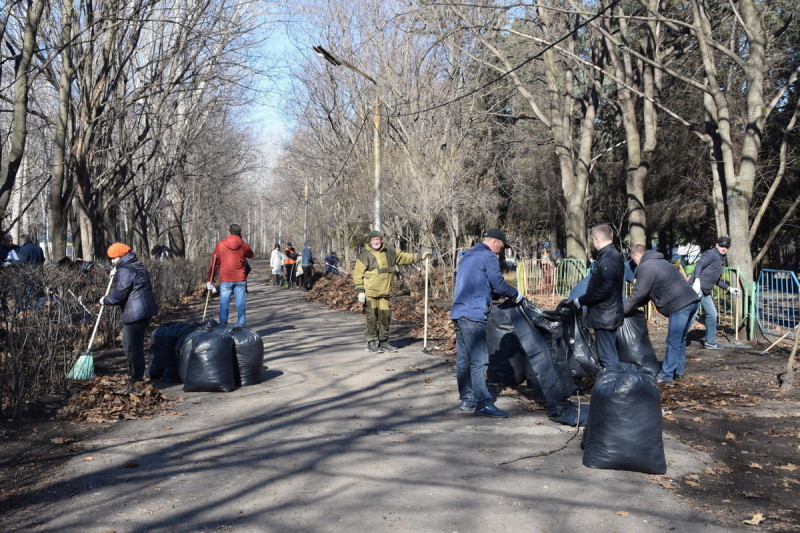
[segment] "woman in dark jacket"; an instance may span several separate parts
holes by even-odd
[[[128,361],[131,383],[143,380],[145,366],[144,351],[144,341],[145,331],[152,317],[158,313],[158,308],[155,300],[149,275],[145,265],[140,261],[130,247],[122,243],[114,243],[108,249],[107,253],[114,267],[113,274],[114,280],[109,294],[100,300],[101,305],[117,305],[122,308],[123,338],[123,348]]]

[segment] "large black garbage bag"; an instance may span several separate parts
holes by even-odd
[[[593,340],[588,331],[582,326],[582,311],[571,305],[562,309],[563,325],[569,345],[568,356],[572,373],[576,377],[595,376],[602,369],[594,347]]]
[[[240,377],[241,385],[246,386],[258,384],[262,382],[262,374],[264,359],[264,345],[262,337],[250,329],[243,326],[228,325],[220,327],[218,331],[230,335],[234,342],[234,349],[235,355],[234,360],[238,369],[238,374]]]
[[[185,337],[179,349],[179,371],[184,382],[184,392],[229,392],[237,388],[236,369],[234,361],[234,342],[229,334],[211,330],[201,327]]]
[[[161,326],[153,332],[150,348],[150,360],[147,375],[150,379],[156,380],[160,379],[165,382],[176,383],[181,381],[178,366],[178,358],[175,352],[185,336],[201,326],[197,323],[169,323]]]
[[[512,314],[512,320],[515,332],[522,350],[526,356],[526,364],[525,368],[528,379],[528,385],[534,392],[535,399],[545,407],[549,416],[556,416],[572,405],[568,398],[576,391],[575,384],[566,366],[559,366],[556,361],[544,334],[532,324],[531,309],[521,305],[515,308],[516,313]]]
[[[616,344],[620,362],[633,364],[657,375],[660,369],[659,363],[649,337],[646,317],[643,312],[639,311],[625,318],[623,324],[616,332]]]
[[[487,382],[508,385],[517,385],[522,379],[520,368],[516,371],[511,361],[521,361],[521,352],[511,319],[511,314],[515,308],[513,302],[506,300],[501,303],[493,301],[487,322],[487,344],[489,359],[487,370]]]
[[[662,436],[662,415],[659,392],[653,375],[631,364],[619,363],[605,368],[599,375],[591,395],[590,408],[584,439],[583,465],[593,468],[626,470],[657,474],[664,474],[666,470]]]

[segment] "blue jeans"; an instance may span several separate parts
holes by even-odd
[[[718,314],[712,295],[701,296],[700,305],[705,313],[705,328],[706,326],[705,341],[706,344],[716,344],[716,338]]]
[[[596,347],[598,357],[601,363],[604,368],[608,367],[619,362],[619,357],[616,345],[616,330],[600,329],[594,329]]]
[[[246,296],[246,281],[239,282],[220,282],[220,300],[219,321],[222,326],[228,323],[229,310],[229,306],[231,298],[231,293],[233,292],[235,299],[237,318],[237,326],[244,326],[246,322],[245,300]]]
[[[462,318],[453,321],[456,334],[456,349],[457,353],[456,368],[456,376],[460,399],[464,401],[474,401],[478,409],[494,403],[486,384],[485,374],[488,366],[487,325]]]
[[[665,356],[659,376],[663,379],[669,381],[673,380],[676,375],[682,376],[685,372],[685,364],[686,344],[687,336],[698,308],[698,303],[693,303],[678,310],[669,315],[668,331],[666,339],[666,351]]]

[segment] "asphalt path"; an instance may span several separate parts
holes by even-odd
[[[542,411],[524,412],[509,398],[500,396],[498,406],[511,412],[508,419],[488,419],[459,411],[453,364],[423,350],[421,340],[405,337],[392,339],[402,348],[398,353],[366,354],[361,316],[327,310],[304,300],[301,293],[251,281],[248,299],[248,326],[263,337],[266,349],[264,382],[228,393],[184,393],[180,385],[163,385],[164,394],[183,398],[179,415],[120,422],[90,442],[47,483],[36,506],[10,517],[15,529],[30,531],[133,532],[145,531],[346,532],[404,531],[437,532],[730,532],[659,484],[710,466],[710,458],[665,434],[667,476],[585,468],[581,462],[580,438],[573,428],[549,422]]]

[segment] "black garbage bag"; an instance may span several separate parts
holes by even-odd
[[[522,305],[515,308],[516,312],[512,314],[512,321],[519,344],[526,357],[525,373],[529,381],[528,385],[534,392],[534,398],[541,402],[548,412],[548,416],[558,413],[571,404],[569,398],[576,390],[575,384],[566,366],[559,366],[556,361],[544,334],[537,327],[533,326],[529,310]]]
[[[264,345],[262,337],[252,330],[243,326],[227,325],[219,327],[218,331],[230,335],[234,342],[234,360],[238,369],[238,374],[240,377],[241,385],[246,386],[258,384],[262,382],[262,373],[264,361]]]
[[[508,385],[515,385],[521,382],[523,378],[518,362],[522,360],[522,353],[514,331],[511,316],[515,306],[512,301],[506,300],[502,302],[493,302],[490,311],[487,323],[487,344],[489,359],[487,370],[487,382]],[[514,362],[518,368],[514,369]]]
[[[171,383],[176,383],[181,381],[178,365],[178,358],[176,354],[176,349],[180,344],[185,336],[201,326],[197,323],[169,323],[161,326],[153,332],[150,348],[150,360],[148,366],[147,376],[153,380],[160,380]]]
[[[217,331],[209,330],[204,326],[186,335],[179,348],[179,371],[184,384],[183,391],[188,392],[229,392],[237,388],[237,378],[236,366],[234,362],[234,342],[229,334]]]
[[[591,395],[590,408],[583,444],[584,449],[583,464],[592,468],[626,470],[656,474],[665,474],[666,466],[662,436],[662,415],[659,392],[654,376],[634,365],[619,363],[604,368],[599,375]]]
[[[660,366],[649,337],[646,317],[644,313],[638,310],[634,314],[625,317],[623,325],[616,332],[616,344],[620,362],[633,364],[642,368],[655,375],[659,372]]]
[[[572,373],[576,377],[595,376],[602,368],[595,350],[592,337],[582,324],[582,311],[574,307],[573,304],[568,307],[561,308],[567,340],[569,345],[568,356]]]
[[[551,421],[573,426],[579,425],[585,427],[587,422],[589,411],[589,404],[576,404],[570,401],[570,402],[557,412],[555,410],[552,415],[548,413],[548,417]]]

